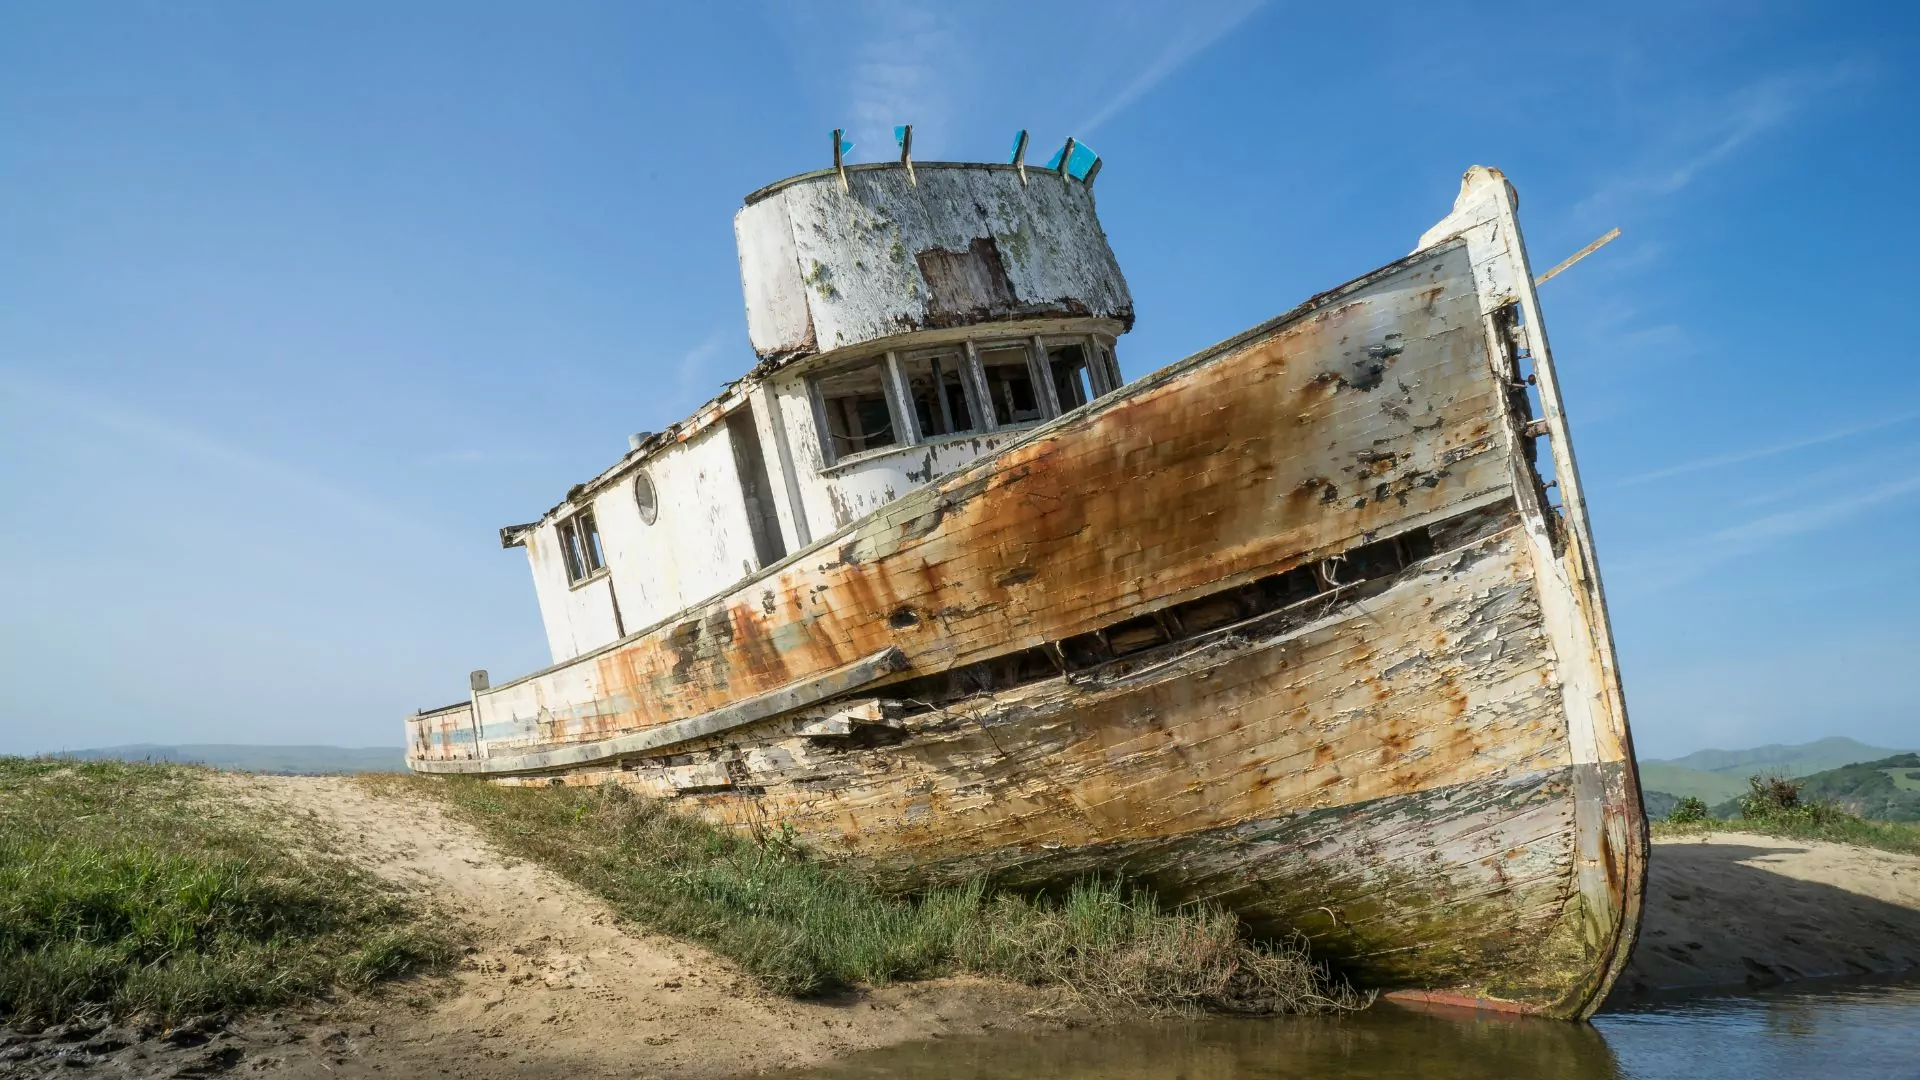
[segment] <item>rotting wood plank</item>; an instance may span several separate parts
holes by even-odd
[[[1321,954],[1382,985],[1414,986],[1561,1016],[1582,1016],[1598,1003],[1632,936],[1645,849],[1623,711],[1584,518],[1553,518],[1528,461],[1535,421],[1508,391],[1515,360],[1501,319],[1518,304],[1538,327],[1510,200],[1488,194],[1498,174],[1470,175],[1454,217],[1418,253],[1029,434],[975,465],[909,494],[723,596],[580,661],[475,696],[487,749],[623,739],[816,678],[882,648],[899,648],[905,668],[859,689],[863,697],[1091,635],[1418,528],[1431,530],[1434,553],[1392,577],[1323,595],[1291,621],[1254,619],[1231,633],[1171,643],[1152,659],[982,688],[971,698],[939,699],[898,725],[808,736],[810,719],[778,714],[673,745],[671,761],[642,752],[507,782],[625,783],[737,828],[788,826],[814,850],[859,860],[905,888],[985,873],[1013,885],[1046,885],[1087,873],[1128,873],[1174,899],[1214,898],[1266,933],[1305,932]],[[1566,433],[1556,403],[1544,420],[1557,455]],[[1528,330],[1535,363],[1547,363],[1544,335]],[[675,782],[724,775],[730,785]]]
[[[891,647],[830,672],[698,716],[675,721],[618,738],[591,743],[573,744],[542,752],[467,760],[420,762],[413,765],[421,772],[490,774],[540,771],[588,764],[675,746],[738,728],[846,694],[906,668],[905,658],[899,649]]]

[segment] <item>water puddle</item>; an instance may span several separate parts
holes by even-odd
[[[792,1075],[817,1080],[975,1080],[979,1078],[1110,1078],[1130,1080],[1259,1080],[1301,1078],[1462,1080],[1495,1077],[1542,1077],[1569,1080],[1762,1080],[1813,1077],[1819,1080],[1920,1080],[1920,980],[1894,983],[1827,983],[1745,995],[1673,999],[1602,1016],[1586,1025],[1472,1014],[1440,1015],[1384,1006],[1346,1018],[1219,1019],[952,1039],[886,1048]]]
[[[1888,1080],[1920,1079],[1920,980],[1809,983],[1759,994],[1674,1000],[1598,1016],[1594,1022],[1617,1062],[1617,1075],[1628,1080],[1663,1080],[1670,1077],[1698,1080],[1752,1080],[1884,1078]]]

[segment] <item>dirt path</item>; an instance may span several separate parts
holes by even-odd
[[[1615,993],[1616,1002],[1654,990],[1727,985],[1762,986],[1805,977],[1896,972],[1920,968],[1920,857],[1837,844],[1779,839],[1744,833],[1711,833],[1699,838],[1662,839],[1653,845],[1646,909],[1640,940]]]
[[[325,777],[236,777],[244,798],[266,800],[315,825],[317,833],[393,882],[431,895],[446,913],[467,923],[477,948],[444,994],[424,1005],[392,1002],[347,1007],[329,1015],[318,1034],[247,1053],[255,1066],[277,1065],[277,1076],[384,1077],[719,1077],[810,1063],[843,1053],[908,1040],[1040,1021],[1028,1015],[1051,1002],[1042,993],[980,980],[944,980],[891,988],[836,1004],[800,1003],[759,991],[746,976],[699,948],[620,926],[606,905],[534,864],[501,856],[473,829],[425,802],[377,797],[348,779]]]

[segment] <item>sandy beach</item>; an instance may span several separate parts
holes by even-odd
[[[1665,838],[1653,844],[1644,921],[1636,950],[1609,1003],[1619,1003],[1653,991],[1715,986],[1766,986],[1801,978],[1896,972],[1920,968],[1920,857],[1817,841],[1786,840],[1744,833],[1714,832],[1695,838]]]

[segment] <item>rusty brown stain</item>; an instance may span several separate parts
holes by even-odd
[[[917,671],[937,670],[1036,643],[1079,635],[1136,609],[1309,558],[1390,523],[1503,485],[1504,462],[1490,445],[1449,435],[1496,405],[1490,380],[1470,377],[1481,362],[1478,334],[1458,326],[1435,325],[1423,340],[1426,359],[1464,389],[1457,397],[1428,404],[1429,431],[1379,415],[1354,417],[1400,445],[1397,458],[1456,459],[1448,477],[1426,486],[1405,475],[1408,506],[1331,507],[1312,514],[1274,513],[1292,491],[1318,489],[1326,500],[1339,490],[1323,477],[1333,463],[1320,431],[1287,426],[1292,398],[1314,378],[1298,359],[1319,352],[1343,321],[1371,319],[1368,304],[1355,301],[1324,318],[1299,323],[1214,362],[1205,381],[1235,395],[1235,408],[1220,411],[1191,378],[1171,380],[1005,453],[982,486],[967,472],[886,507],[843,540],[838,564],[791,566],[672,628],[664,628],[599,659],[608,692],[630,705],[598,726],[604,731],[628,731],[711,709],[737,696],[761,693],[895,642],[883,615],[904,605],[935,612],[966,612],[939,637],[901,642]],[[783,638],[785,649],[738,650],[692,626],[730,626],[735,636],[758,642],[788,613],[784,603],[769,617],[757,596],[768,590],[787,598],[813,593],[821,601],[801,641]],[[945,511],[939,529],[915,538],[901,528],[937,499]],[[1037,570],[1011,606],[1014,572],[1024,566]],[[1273,385],[1272,394],[1245,394],[1248,382]],[[1131,595],[1106,583],[1141,582]],[[1452,298],[1457,309],[1473,300],[1470,290]],[[940,567],[940,581],[927,581],[925,567]]]
[[[602,696],[565,737],[631,732],[782,687],[894,644],[908,654],[910,679],[1069,638],[1331,556],[1409,525],[1483,512],[1495,523],[1480,537],[1442,550],[1413,576],[1298,633],[1181,660],[1160,675],[1105,685],[1048,680],[922,713],[897,745],[841,749],[767,729],[675,751],[700,760],[731,760],[755,741],[790,749],[797,764],[748,777],[761,792],[681,795],[698,812],[730,824],[786,822],[809,844],[921,882],[987,872],[1036,882],[1124,865],[1186,898],[1218,900],[1266,930],[1298,929],[1308,894],[1344,912],[1335,937],[1313,929],[1316,948],[1380,978],[1459,986],[1560,1014],[1579,1014],[1595,978],[1591,962],[1569,960],[1565,909],[1575,833],[1564,716],[1506,445],[1488,434],[1511,402],[1492,377],[1465,252],[1435,255],[1452,270],[1443,287],[1412,308],[1396,307],[1392,279],[1147,381],[982,463],[895,502],[776,572],[594,659]],[[1425,389],[1383,406],[1391,381],[1367,387],[1339,372],[1382,323],[1403,335],[1391,370]],[[612,765],[566,773],[570,785],[617,780],[672,797],[656,769]],[[1638,871],[1635,852],[1602,845],[1615,889]],[[1632,827],[1630,776],[1607,794]],[[1250,844],[1233,831],[1266,829],[1282,840]],[[1364,475],[1360,497],[1330,478]]]

